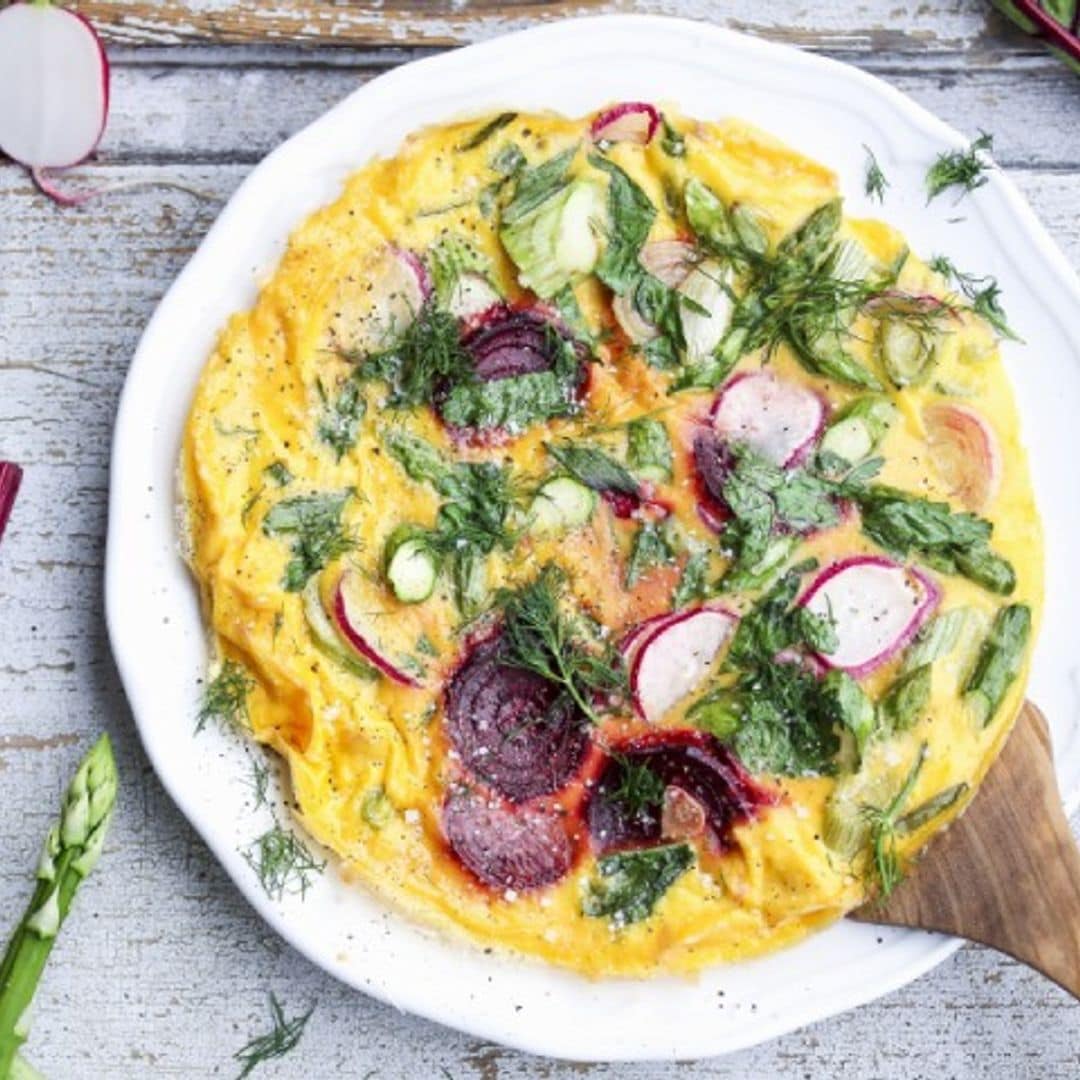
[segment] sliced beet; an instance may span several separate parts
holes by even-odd
[[[694,435],[692,449],[700,516],[709,527],[719,531],[730,514],[723,496],[724,484],[732,468],[732,461],[730,451],[712,428],[701,428]]]
[[[446,690],[446,728],[450,742],[472,774],[515,803],[560,790],[581,766],[588,746],[587,719],[557,685],[532,672],[504,662],[499,637],[480,643],[455,674]]]
[[[554,883],[567,874],[573,859],[573,850],[561,820],[554,812],[507,805],[476,790],[451,791],[444,805],[442,818],[444,831],[449,845],[462,864],[484,884],[497,889],[529,890]]]
[[[503,304],[491,309],[478,324],[465,335],[461,343],[474,360],[476,377],[484,383],[549,370],[555,365],[559,338],[569,340],[562,328],[537,309],[513,309]],[[581,383],[584,379],[585,356],[580,355],[582,367]],[[576,346],[581,355],[584,350]]]
[[[655,777],[657,793],[673,786],[700,805],[706,817],[707,833],[721,851],[730,845],[731,828],[754,817],[761,808],[776,804],[777,794],[755,781],[732,752],[709,734],[695,730],[682,729],[652,732],[612,748],[611,756],[600,772],[586,809],[587,821],[593,847],[599,853],[658,844],[663,840],[663,799],[648,800],[627,797],[628,779],[641,768]],[[647,790],[637,777],[636,791]]]

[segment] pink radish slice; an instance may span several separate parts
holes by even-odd
[[[3,106],[0,110],[0,148],[13,159],[34,169],[65,168],[84,160],[97,146],[105,126],[109,101],[109,67],[102,44],[93,28],[81,15],[58,7],[16,2],[0,12],[0,84],[3,88]]]
[[[997,439],[985,420],[972,409],[952,404],[939,403],[926,406],[921,412],[932,460],[937,471],[952,495],[967,509],[978,512],[984,509],[993,499],[1000,485],[1001,461]]]
[[[652,629],[639,645],[632,663],[630,677],[632,696],[636,710],[648,723],[655,723],[679,701],[694,690],[706,678],[717,655],[732,633],[738,618],[723,608],[703,607],[684,612]]]
[[[334,622],[345,639],[361,657],[390,679],[404,686],[419,687],[420,683],[395,665],[381,652],[375,635],[367,625],[363,613],[357,611],[354,604],[350,602],[345,574],[339,583],[333,596],[333,610]]]
[[[342,303],[333,323],[333,331],[340,347],[359,356],[379,351],[388,347],[411,325],[432,291],[431,280],[422,262],[413,252],[389,245],[382,249],[373,261],[359,270],[356,275],[356,299]]]
[[[664,612],[647,619],[630,628],[624,635],[619,643],[618,647],[628,667],[632,665],[638,646],[644,639],[647,634],[680,617],[681,612]]]
[[[797,465],[807,457],[823,429],[826,414],[823,402],[812,390],[799,384],[780,380],[768,372],[739,374],[723,387],[713,407],[712,418],[715,431],[725,441],[742,443],[774,465],[785,467]]]
[[[597,142],[628,142],[640,145],[649,144],[660,122],[660,114],[653,105],[642,102],[623,102],[602,112],[594,119],[590,133],[593,140]]]
[[[22,481],[22,469],[13,463],[0,461],[0,538],[1,540]]]
[[[645,270],[670,288],[678,288],[693,268],[696,255],[696,248],[688,242],[673,239],[650,242],[641,251],[639,261]],[[612,310],[617,322],[633,343],[642,344],[658,336],[656,328],[637,311],[631,294],[627,293],[615,297],[612,302]]]
[[[868,674],[887,661],[908,644],[938,604],[941,591],[923,571],[906,567],[881,556],[854,556],[835,563],[821,573],[800,600],[800,604],[815,614],[832,621],[838,644],[834,652],[815,654],[828,668],[840,668],[857,678]]]

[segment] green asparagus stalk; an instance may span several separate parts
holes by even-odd
[[[0,1080],[35,1075],[17,1055],[28,1034],[29,1009],[44,966],[79,884],[89,874],[99,857],[114,806],[117,788],[117,776],[111,745],[107,735],[102,735],[83,760],[64,796],[59,821],[50,829],[36,873],[37,887],[0,964]]]
[[[1028,606],[1014,603],[1000,610],[982,647],[975,667],[965,687],[964,697],[978,723],[985,728],[993,719],[1011,684],[1019,673],[1031,628],[1031,612]]]

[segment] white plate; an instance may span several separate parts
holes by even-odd
[[[1075,644],[1080,488],[1074,475],[1076,417],[1080,415],[1080,340],[1069,333],[1080,323],[1080,283],[1010,181],[1000,174],[957,205],[949,196],[924,206],[923,175],[939,150],[964,145],[959,135],[885,84],[847,66],[692,21],[619,15],[554,23],[406,65],[367,84],[264,160],[240,188],[157,310],[144,335],[125,386],[115,433],[106,582],[108,622],[115,655],[145,746],[164,785],[256,909],[291,944],[338,978],[383,1000],[481,1037],[539,1053],[573,1059],[684,1059],[733,1051],[865,1002],[908,982],[953,953],[959,942],[937,936],[841,923],[792,949],[749,963],[712,969],[699,978],[593,982],[531,962],[495,957],[432,935],[393,914],[329,870],[306,897],[269,901],[238,849],[268,826],[268,812],[247,809],[248,752],[241,741],[209,732],[191,737],[207,650],[195,589],[177,554],[174,511],[176,461],[190,396],[217,333],[229,313],[250,306],[295,224],[336,196],[345,177],[375,155],[392,153],[407,132],[427,124],[501,108],[554,109],[574,117],[618,98],[669,101],[696,117],[738,116],[758,124],[838,171],[850,214],[881,215],[902,229],[920,254],[946,253],[962,268],[998,276],[1012,323],[1028,343],[1004,346],[1021,407],[1048,539],[1048,602],[1030,691],[1052,723],[1060,780],[1072,803],[1080,793],[1080,679]],[[881,210],[862,195],[865,143],[873,148],[892,185]]]

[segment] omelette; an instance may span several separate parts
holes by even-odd
[[[920,848],[964,808],[1006,737],[1020,704],[1042,597],[1042,540],[1015,408],[997,344],[1009,331],[994,296],[976,296],[946,260],[919,257],[887,223],[845,217],[835,173],[740,121],[700,122],[645,103],[623,103],[581,119],[509,112],[414,132],[395,155],[360,167],[336,201],[300,224],[252,309],[232,316],[201,373],[179,461],[185,553],[201,590],[213,657],[205,711],[281,755],[297,827],[347,881],[431,928],[599,977],[684,972],[781,948],[895,886]]]

